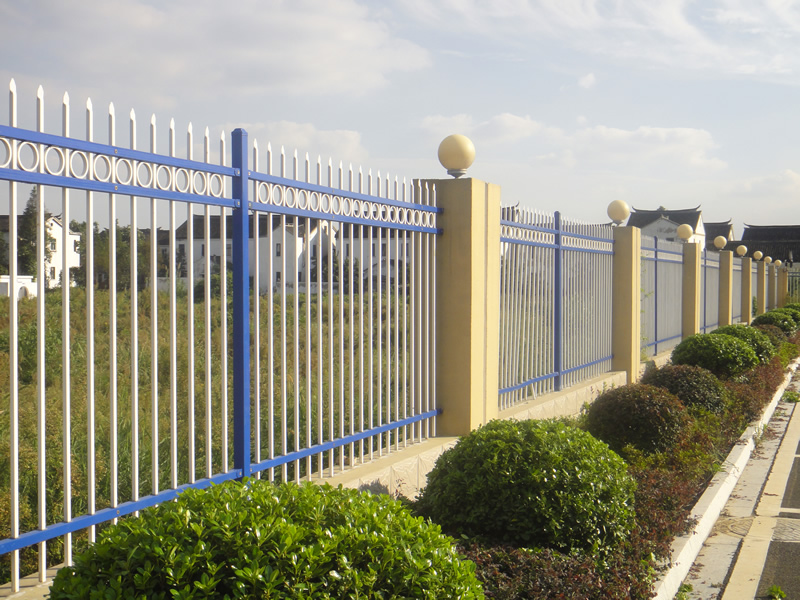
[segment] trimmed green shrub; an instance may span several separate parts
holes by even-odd
[[[633,498],[635,486],[622,459],[585,431],[554,421],[501,421],[495,420],[464,437],[452,448],[443,453],[428,476],[428,483],[418,502],[419,511],[441,525],[445,531],[526,547],[550,548],[562,551],[581,549],[591,552],[608,551],[626,539],[634,522]]]
[[[104,531],[96,543],[75,558],[75,565],[59,570],[51,590],[51,599],[145,598],[149,600],[201,598],[429,598],[484,598],[472,562],[460,560],[451,540],[442,534],[439,527],[411,514],[398,501],[353,490],[326,486],[285,484],[278,486],[265,481],[251,480],[244,484],[231,481],[204,491],[186,490],[178,499],[144,511],[139,518],[126,519]]]
[[[787,335],[777,326],[765,324],[751,326],[769,337],[771,342],[776,349],[777,352],[788,339]]]
[[[629,384],[603,392],[589,407],[586,418],[586,427],[591,434],[605,442],[614,450],[621,451],[627,444],[645,453],[650,453],[667,450],[679,443],[686,433],[690,422],[690,418],[683,403],[673,394],[662,388],[643,384]]]
[[[789,308],[795,310],[800,311],[800,303],[789,303],[784,306],[784,308]]]
[[[795,323],[796,327],[800,327],[800,310],[797,310],[788,306],[783,306],[785,307],[776,308],[769,312],[779,312],[784,314],[788,314],[792,318]]]
[[[777,353],[777,349],[772,343],[767,335],[755,328],[744,325],[729,325],[718,328],[710,333],[713,335],[730,335],[746,342],[754,351],[760,363],[765,364]]]
[[[707,369],[718,377],[725,378],[735,377],[751,369],[759,363],[758,358],[753,350],[746,342],[728,335],[696,334],[685,339],[673,349],[671,359],[673,364],[685,364],[697,366]]]
[[[797,329],[797,325],[792,317],[787,313],[771,310],[773,311],[766,312],[754,318],[751,323],[753,325],[760,325],[764,324],[776,326],[782,330],[784,334],[789,335]]]
[[[699,407],[714,413],[720,413],[724,408],[724,387],[718,379],[709,371],[700,367],[688,365],[666,365],[659,369],[650,369],[641,379],[642,384],[657,386],[665,389],[677,397],[687,407]]]

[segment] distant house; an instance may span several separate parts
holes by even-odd
[[[780,260],[789,265],[800,257],[800,225],[777,225],[757,226],[745,224],[741,240],[730,243],[728,249],[732,249],[741,244],[747,247],[747,255],[751,257],[754,251],[761,251],[764,256],[769,256],[774,260]]]
[[[702,212],[699,206],[691,209],[668,210],[663,207],[653,210],[645,210],[633,208],[626,225],[638,227],[644,235],[652,236],[668,241],[680,241],[676,231],[681,224],[689,224],[694,232],[688,241],[705,245],[706,231],[702,216]]]
[[[45,264],[45,287],[50,288],[60,285],[63,265],[64,249],[63,241],[65,235],[68,236],[67,245],[67,265],[68,269],[80,267],[80,257],[78,249],[80,241],[80,235],[64,228],[59,216],[49,216],[45,222],[45,228],[50,237],[49,241],[50,259]],[[36,286],[34,281],[35,273],[18,273],[17,289],[17,297],[36,296]],[[9,215],[0,215],[0,236],[9,248]],[[10,295],[10,282],[8,276],[0,276],[0,294]]]
[[[336,245],[346,261],[353,261],[353,265],[359,265],[364,279],[368,279],[370,264],[373,271],[373,279],[377,279],[379,266],[383,279],[388,276],[392,279],[396,268],[402,275],[402,266],[411,257],[411,235],[404,236],[404,231],[373,226],[354,226],[351,231],[350,225],[344,224],[336,233]]]
[[[720,236],[724,237],[727,243],[728,243],[734,240],[733,226],[729,218],[729,220],[725,222],[708,222],[704,223],[706,235],[706,244],[707,248],[712,249],[716,248],[714,245],[714,240]]]
[[[288,288],[293,288],[298,279],[301,287],[306,278],[306,270],[314,268],[320,245],[323,259],[328,255],[328,222],[311,219],[297,219],[287,218],[285,231],[281,232],[281,216],[258,214],[258,236],[259,240],[258,267],[260,293],[268,293],[271,280],[273,289],[278,289],[284,280]],[[193,215],[193,257],[192,272],[195,281],[203,280],[205,273],[205,257],[208,252],[212,273],[220,272],[223,253],[222,221],[219,215],[209,216],[209,244],[206,248],[205,233],[205,216]],[[176,261],[179,267],[179,277],[186,277],[188,269],[188,220],[175,229],[176,247]],[[256,272],[256,262],[255,215],[251,215],[249,221],[249,273],[252,278]],[[224,250],[228,269],[232,268],[232,247],[233,221],[230,215],[225,218]],[[158,236],[159,251],[163,264],[168,264],[169,242],[169,233],[160,229]],[[269,270],[270,252],[272,264],[271,276]],[[272,240],[269,245],[270,231]]]

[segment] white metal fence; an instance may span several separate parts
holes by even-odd
[[[716,251],[710,251],[704,248],[701,258],[701,299],[702,307],[700,323],[700,331],[703,333],[708,333],[719,327],[719,299],[720,277],[720,254]]]
[[[642,235],[642,244],[641,308],[641,344],[643,355],[650,357],[670,349],[680,342],[682,333],[682,304],[683,244],[679,242],[664,241],[655,237]]]
[[[87,102],[84,135],[72,137],[69,96],[63,96],[58,135],[45,133],[43,89],[38,92],[35,123],[18,127],[16,90],[12,80],[9,96],[9,125],[0,125],[0,173],[9,206],[6,258],[35,252],[36,299],[21,299],[17,291],[22,275],[17,260],[0,261],[8,270],[8,297],[0,298],[0,393],[5,409],[0,415],[0,576],[18,586],[20,574],[38,570],[43,580],[47,564],[71,560],[73,543],[86,544],[104,523],[172,498],[186,486],[200,487],[252,474],[282,480],[322,476],[426,438],[434,432],[434,264],[437,209],[434,191],[384,176],[261,149],[240,130],[212,139],[208,130],[196,141],[191,125],[179,136],[173,120],[163,131],[152,117],[144,144],[135,112],[118,124],[113,105],[100,121]],[[72,285],[50,272],[56,260],[67,274],[77,253],[82,260]],[[19,210],[28,191],[32,218]],[[46,224],[50,213],[57,215],[60,232]],[[125,147],[116,140],[119,129],[127,131]],[[108,124],[95,133],[97,120]]]
[[[570,386],[611,369],[611,270],[613,250],[613,239],[611,226],[585,224],[563,220],[558,212],[551,215],[517,208],[503,209],[501,228],[500,405],[501,409],[510,407],[529,397]]]

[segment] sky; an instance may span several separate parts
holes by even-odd
[[[196,135],[208,126],[214,140],[240,126],[263,148],[286,149],[409,179],[448,177],[436,158],[439,141],[455,132],[472,138],[477,156],[467,175],[501,186],[502,201],[589,222],[607,222],[606,206],[618,198],[640,209],[701,207],[705,222],[732,221],[737,238],[744,224],[800,224],[800,2],[789,0],[241,0],[0,0],[0,86],[15,80],[19,96],[20,127],[33,130],[36,89],[43,85],[46,107],[45,130],[60,134],[59,112],[64,91],[70,95],[72,136],[83,136],[86,98],[90,98],[99,124],[112,101],[118,118],[117,144],[128,145],[126,117],[133,108],[142,133],[154,114],[161,132],[173,117],[180,133],[191,123]],[[8,92],[0,94],[0,123],[8,123]]]

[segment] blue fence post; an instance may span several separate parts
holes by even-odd
[[[562,311],[564,298],[563,293],[563,271],[562,266],[563,256],[561,216],[558,210],[554,214],[554,243],[555,247],[554,254],[554,327],[553,331],[554,337],[553,345],[554,353],[555,390],[559,392],[562,388],[563,352],[562,344],[563,338],[563,328]]]
[[[233,270],[233,390],[234,412],[234,469],[241,470],[242,477],[249,477],[251,473],[250,408],[250,327],[249,254],[249,211],[248,188],[249,174],[247,160],[247,133],[242,129],[235,129],[232,133],[232,165],[236,172],[233,178],[233,198],[238,202],[233,210],[233,231],[232,248]]]

